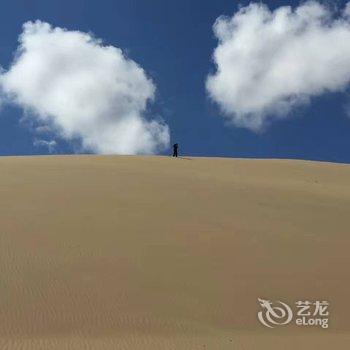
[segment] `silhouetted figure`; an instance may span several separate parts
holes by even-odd
[[[178,147],[179,147],[177,143],[176,142],[173,146],[173,157],[178,157]]]

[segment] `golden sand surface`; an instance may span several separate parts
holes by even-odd
[[[350,165],[289,160],[254,160],[211,158],[183,158],[115,156],[45,156],[39,157],[0,157],[0,349],[144,349],[220,349],[248,350],[321,349],[344,350],[350,347]],[[259,323],[256,315],[261,309],[258,298],[285,302],[292,306],[298,300],[326,300],[330,302],[329,329],[291,324],[270,329]]]

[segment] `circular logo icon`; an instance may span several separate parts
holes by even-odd
[[[290,307],[286,304],[280,301],[278,301],[275,306],[271,301],[258,298],[258,300],[263,310],[258,313],[258,318],[261,323],[265,326],[269,328],[273,328],[276,326],[286,325],[286,324],[290,323],[293,317],[293,313]]]

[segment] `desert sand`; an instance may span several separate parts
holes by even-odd
[[[41,157],[0,157],[0,349],[143,349],[235,349],[241,350],[308,349],[348,349],[350,342],[350,165],[290,160],[254,160],[211,158],[187,158],[106,156],[47,156]],[[283,301],[291,305],[299,300],[326,300],[330,302],[329,328],[301,327],[291,324],[270,329],[259,323],[256,315],[260,309],[258,298]]]

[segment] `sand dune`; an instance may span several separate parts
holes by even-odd
[[[350,165],[282,160],[244,160],[197,158],[135,157],[59,156],[55,157],[12,157],[0,159],[0,349],[250,349],[346,349],[350,343],[349,283],[350,255]],[[298,300],[328,300],[330,304],[330,329],[289,325],[268,329],[257,321],[258,298],[281,300],[291,304]]]

